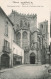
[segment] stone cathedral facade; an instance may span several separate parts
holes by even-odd
[[[15,36],[14,34],[15,43],[17,43],[20,47],[24,49],[24,63],[27,64],[31,64],[42,63],[42,61],[43,57],[42,59],[42,53],[41,55],[42,51],[41,48],[42,50],[42,38],[41,40],[42,36],[40,32],[37,28],[37,15],[35,14],[36,15],[32,14],[34,15],[28,15],[30,14],[26,15],[20,14],[15,11],[12,11],[10,15],[9,16],[10,20],[12,21],[14,25],[15,33],[14,32]],[[46,26],[46,28],[47,28],[47,27]],[[44,54],[45,54],[45,53],[44,52]],[[44,62],[45,61],[43,61],[43,62]]]

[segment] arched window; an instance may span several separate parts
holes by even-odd
[[[27,32],[25,30],[23,33],[23,39],[27,39]]]
[[[20,40],[21,36],[21,33],[19,31],[17,34],[17,40],[19,38]]]
[[[27,22],[25,22],[25,26],[27,26]]]
[[[28,27],[30,27],[30,23],[28,21]]]
[[[19,31],[17,34],[17,43],[20,47],[21,41],[21,33]]]
[[[21,19],[20,23],[20,27],[24,26],[23,25],[23,21]]]
[[[23,48],[27,47],[28,45],[28,35],[26,31],[24,31],[22,36],[23,36],[22,40],[23,38],[22,42]]]

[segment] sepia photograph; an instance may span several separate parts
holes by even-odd
[[[50,5],[51,1],[49,0],[0,0],[0,79],[51,79],[51,11],[50,7],[51,7]]]

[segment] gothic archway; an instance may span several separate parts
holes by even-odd
[[[8,68],[9,67],[9,63],[10,57],[6,54],[2,54],[1,59],[1,66],[4,68]]]
[[[35,54],[32,52],[30,55],[30,64],[35,64]]]

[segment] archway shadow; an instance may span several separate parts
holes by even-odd
[[[9,68],[9,62],[10,58],[9,55],[5,54],[2,54],[1,57],[1,67],[4,68]]]

